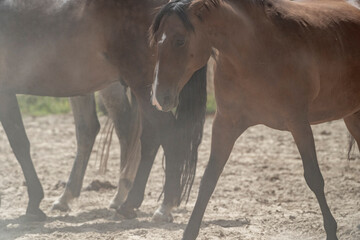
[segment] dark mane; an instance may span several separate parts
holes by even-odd
[[[211,12],[211,9],[216,8],[218,8],[220,4],[223,0],[196,0],[191,4],[191,8],[194,8],[195,10],[195,15],[202,21],[203,21],[203,17],[204,11]]]
[[[168,16],[172,14],[176,14],[180,19],[183,23],[186,29],[193,31],[194,31],[194,28],[187,15],[186,12],[192,1],[190,0],[173,0],[175,1],[171,1],[162,7],[158,13],[156,15],[150,28],[150,37],[151,43],[157,42],[156,41],[156,33],[158,30],[160,26],[162,19],[166,16]]]
[[[190,21],[186,12],[189,7],[196,7],[198,13],[200,13],[196,15],[201,19],[201,13],[204,9],[209,11],[213,8],[219,6],[222,0],[174,0],[169,2],[169,3],[162,7],[155,17],[150,29],[150,38],[152,45],[156,40],[156,33],[160,26],[163,17],[168,16],[175,13],[180,18],[184,25],[187,30],[194,31],[194,27]]]

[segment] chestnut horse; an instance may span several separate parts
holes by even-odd
[[[306,0],[299,1],[277,0],[179,0],[170,2],[160,10],[152,26],[152,39],[158,50],[154,99],[165,112],[175,106],[178,94],[194,72],[206,64],[214,48],[218,51],[214,82],[216,99],[218,109],[213,123],[211,153],[208,165],[203,176],[196,204],[183,236],[185,240],[196,239],[206,207],[236,139],[249,127],[259,124],[263,124],[272,128],[291,132],[300,153],[303,163],[305,179],[309,187],[315,194],[322,212],[327,239],[336,240],[337,224],[328,206],[324,191],[324,181],[318,164],[311,125],[343,118],[349,131],[359,144],[360,138],[360,10],[353,1],[331,0]]]
[[[182,198],[187,196],[192,185],[197,159],[197,148],[201,141],[206,101],[206,68],[201,69],[181,94],[182,98],[176,114],[159,112],[150,104],[150,95],[155,63],[154,49],[149,47],[147,37],[148,30],[153,16],[153,9],[162,5],[166,1],[136,0],[113,1],[91,0],[76,1],[50,0],[46,1],[28,0],[1,0],[0,8],[0,120],[8,137],[11,146],[22,168],[28,189],[29,199],[26,215],[29,219],[42,220],[47,216],[38,208],[44,194],[30,156],[30,145],[25,132],[15,94],[30,94],[44,96],[68,97],[89,94],[123,78],[123,84],[130,87],[137,104],[141,110],[139,114],[143,126],[140,171],[135,177],[138,161],[128,162],[131,168],[129,177],[120,179],[119,186],[124,191],[118,191],[123,196],[116,196],[114,205],[121,214],[134,215],[134,208],[139,207],[143,199],[145,185],[158,148],[162,146],[165,154],[166,172],[163,203],[153,216],[155,220],[172,220],[171,209],[179,204]],[[66,203],[79,194],[88,156],[80,156],[76,161],[65,192],[60,200],[60,204]],[[91,126],[96,128],[96,119]],[[80,114],[79,117],[90,116]],[[141,133],[141,127],[136,130]]]

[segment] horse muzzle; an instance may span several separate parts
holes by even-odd
[[[174,95],[167,93],[163,94],[156,94],[156,96],[152,96],[152,105],[156,107],[157,109],[161,111],[168,112],[170,111],[177,106],[179,101],[178,99],[178,95]]]

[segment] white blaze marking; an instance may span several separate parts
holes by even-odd
[[[156,93],[158,82],[159,63],[159,60],[156,64],[155,71],[155,78],[154,82],[152,86],[152,104],[154,107],[155,105],[158,110],[162,110],[162,108],[158,101],[156,97]]]
[[[155,105],[158,110],[162,110],[162,108],[158,101],[156,97],[156,93],[157,87],[159,83],[158,82],[159,62],[159,60],[156,64],[155,69],[155,77],[154,82],[152,86],[152,104],[154,107]],[[163,34],[160,41],[159,40],[158,44],[163,44],[167,37],[165,33],[163,33]]]
[[[167,37],[165,33],[164,32],[160,41],[157,43],[161,44],[165,41]]]

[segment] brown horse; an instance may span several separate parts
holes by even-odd
[[[175,114],[158,112],[150,103],[150,95],[155,63],[154,50],[148,46],[147,34],[153,15],[153,9],[166,1],[137,0],[109,1],[97,0],[69,1],[57,0],[40,1],[34,0],[1,0],[0,8],[0,120],[5,130],[12,148],[23,170],[28,189],[29,199],[26,215],[31,219],[44,220],[45,214],[38,208],[44,194],[30,156],[30,147],[21,118],[15,94],[28,94],[67,97],[87,94],[123,79],[123,83],[130,88],[141,110],[143,130],[142,135],[140,172],[135,176],[138,162],[131,163],[131,177],[121,178],[118,186],[125,191],[120,191],[122,196],[115,197],[115,207],[121,206],[118,211],[125,214],[134,215],[133,209],[139,207],[143,199],[145,185],[158,148],[161,144],[165,152],[166,174],[163,203],[154,216],[156,220],[171,220],[171,209],[179,204],[183,196],[189,193],[193,180],[197,158],[197,149],[201,139],[205,112],[206,92],[205,68],[199,71],[181,94],[181,103]],[[69,200],[79,195],[87,163],[86,156],[81,156],[76,161],[65,192],[60,200],[60,204],[67,204]],[[90,124],[96,129],[96,120]]]
[[[196,238],[208,202],[231,151],[235,141],[248,127],[261,124],[280,130],[290,131],[299,150],[303,163],[305,180],[310,188],[315,194],[322,212],[327,239],[336,240],[337,223],[331,213],[325,198],[323,178],[318,165],[313,135],[310,125],[343,118],[350,132],[359,144],[360,137],[360,10],[354,4],[339,0],[294,1],[280,0],[196,0],[192,1],[180,0],[168,3],[158,14],[152,26],[153,42],[158,47],[158,62],[154,85],[156,89],[154,99],[165,112],[175,106],[177,95],[193,73],[207,62],[214,48],[218,51],[216,71],[214,80],[216,100],[218,107],[213,125],[211,152],[210,159],[202,180],[196,204],[183,236],[187,240]]]

